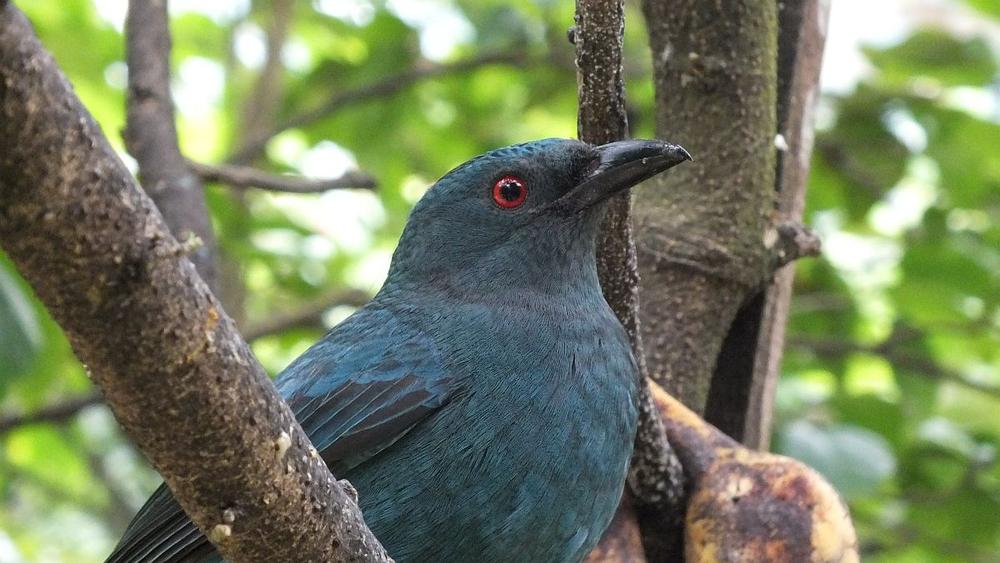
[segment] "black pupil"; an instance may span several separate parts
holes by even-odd
[[[507,201],[516,201],[521,195],[523,188],[520,183],[514,180],[506,180],[500,187],[500,196]]]

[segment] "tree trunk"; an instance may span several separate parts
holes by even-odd
[[[777,13],[773,0],[721,0],[713,3],[696,0],[648,0],[644,3],[654,64],[657,135],[684,144],[695,159],[691,166],[679,167],[674,174],[660,176],[636,195],[636,237],[641,281],[642,333],[650,376],[699,413],[705,406],[714,366],[724,338],[738,309],[769,275],[768,235],[774,203],[774,136],[775,132]]]
[[[778,379],[795,267],[787,265],[778,270],[766,290],[756,295],[742,308],[727,335],[713,377],[705,414],[707,420],[748,447],[767,449],[770,439],[774,395]],[[813,141],[813,112],[819,96],[819,81],[829,3],[819,0],[785,0],[779,3],[779,16],[777,126],[782,142],[777,143],[782,149],[777,152],[776,172],[777,216],[783,227],[794,226],[802,218],[805,202],[805,192]],[[805,239],[797,244],[819,244],[802,230]]]

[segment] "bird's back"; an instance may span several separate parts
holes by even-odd
[[[280,374],[277,385],[335,475],[354,483],[366,521],[396,561],[575,561],[587,552],[611,518],[622,489],[633,440],[635,421],[635,374],[625,334],[603,301],[541,300],[531,307],[520,301],[506,304],[399,298],[381,296],[330,333]],[[214,552],[164,488],[157,492],[130,527],[109,562],[198,560]]]

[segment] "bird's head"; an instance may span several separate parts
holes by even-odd
[[[462,164],[445,175],[422,197],[411,213],[393,259],[388,282],[392,286],[415,284],[425,289],[436,288],[481,292],[493,286],[509,289],[528,288],[542,290],[574,283],[595,284],[595,242],[607,198],[692,157],[680,146],[659,141],[631,140],[595,146],[571,139],[548,139],[496,149]]]

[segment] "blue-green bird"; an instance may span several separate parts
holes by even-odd
[[[613,516],[624,487],[637,421],[638,374],[626,334],[602,296],[595,265],[595,246],[606,198],[690,158],[682,147],[658,141],[623,141],[595,147],[575,140],[549,139],[499,149],[465,162],[439,180],[415,206],[405,227],[385,283],[374,299],[332,330],[279,375],[276,385],[334,475],[354,483],[365,520],[397,562],[578,562],[594,547]],[[189,520],[164,486],[160,488],[139,512],[108,561],[219,561],[210,543]]]

